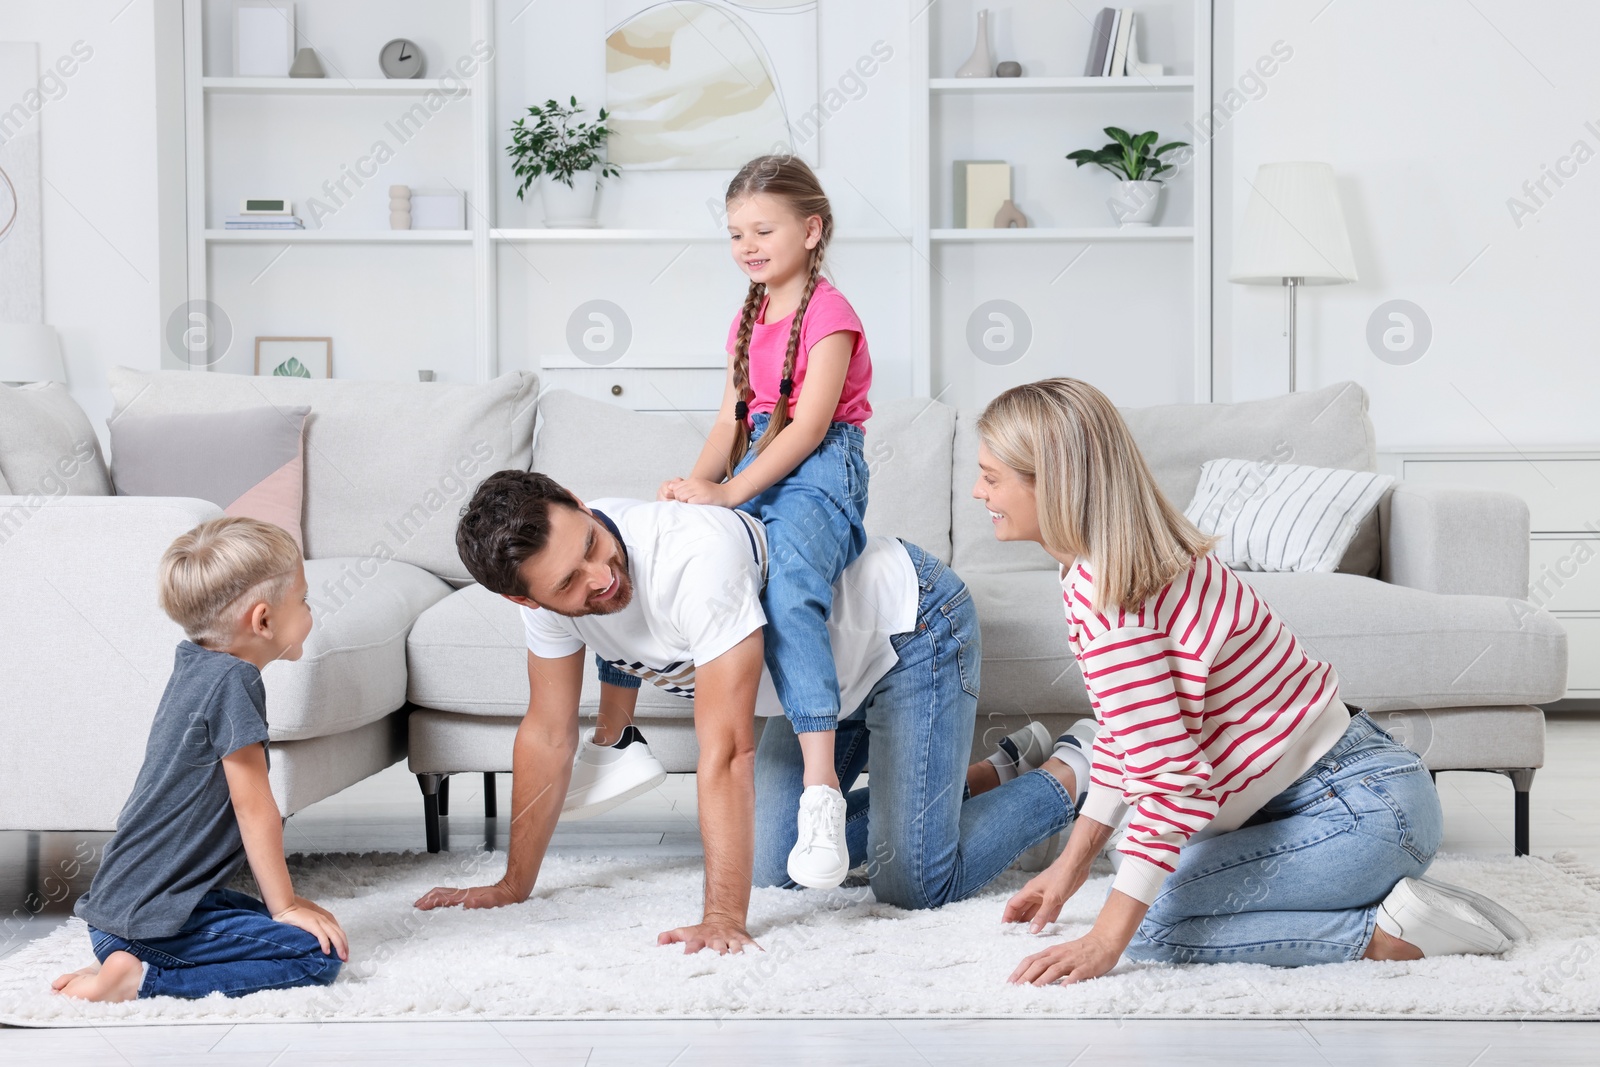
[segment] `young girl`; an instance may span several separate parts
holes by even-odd
[[[1059,562],[1068,644],[1080,665],[1098,726],[1091,765],[1073,745],[1058,742],[1056,752],[1089,786],[1063,855],[1010,899],[1003,918],[1042,930],[1081,886],[1126,805],[1133,809],[1113,886],[1088,933],[1023,959],[1010,980],[1038,984],[1089,979],[1107,973],[1124,954],[1135,960],[1186,963],[1239,961],[1292,966],[1365,958],[1399,960],[1454,953],[1499,953],[1528,932],[1511,913],[1479,895],[1422,878],[1441,840],[1439,799],[1423,761],[1340,700],[1334,667],[1313,657],[1253,589],[1210,554],[1212,543],[1163,496],[1120,414],[1102,393],[1080,380],[1055,378],[1013,388],[992,401],[978,422],[980,476],[972,494],[986,504],[998,539],[1038,541]]]
[[[788,874],[799,885],[825,889],[841,884],[850,866],[844,831],[845,807],[834,762],[834,731],[840,714],[839,687],[826,622],[831,608],[833,583],[864,548],[868,474],[862,450],[863,425],[870,414],[871,363],[861,322],[845,299],[820,273],[834,225],[828,200],[810,167],[793,156],[762,156],[744,165],[726,191],[733,260],[751,280],[746,298],[728,333],[729,375],[720,414],[690,477],[664,482],[659,498],[739,508],[764,521],[771,572],[763,596],[766,662],[786,717],[798,735],[805,763],[796,843],[788,858]]]

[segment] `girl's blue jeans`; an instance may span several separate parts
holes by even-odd
[[[272,919],[263,901],[226,888],[206,893],[177,935],[132,941],[89,927],[93,951],[102,964],[114,951],[126,951],[148,965],[138,997],[168,996],[200,999],[216,991],[232,998],[263,990],[332,984],[342,965],[337,955],[323,953],[316,937],[300,928]]]
[[[1187,844],[1125,954],[1129,959],[1168,962],[1243,962],[1296,966],[1360,959],[1372,939],[1377,906],[1401,878],[1421,875],[1430,864],[1442,837],[1442,814],[1436,789],[1419,756],[1398,744],[1363,712],[1353,717],[1345,734],[1322,759],[1239,829]]]

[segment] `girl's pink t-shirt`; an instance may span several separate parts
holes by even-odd
[[[872,373],[869,351],[860,320],[845,297],[825,279],[819,278],[802,321],[794,374],[794,390],[789,401],[791,416],[803,390],[809,351],[817,341],[839,330],[854,333],[849,368],[832,421],[863,426],[872,412],[868,399]],[[754,396],[748,407],[752,415],[775,410],[794,313],[772,323],[760,322],[767,305],[764,297],[753,323],[749,351],[749,380]],[[727,349],[730,356],[735,352],[741,316],[735,315],[728,334]]]

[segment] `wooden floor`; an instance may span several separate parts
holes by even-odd
[[[361,1063],[531,1064],[580,1067],[710,1064],[962,1064],[1029,1063],[1073,1065],[1211,1064],[1414,1065],[1600,1064],[1600,1025],[1566,1023],[1093,1021],[1065,1020],[917,1020],[684,1022],[271,1024],[53,1030],[0,1029],[0,1063],[9,1065],[156,1064],[168,1067],[223,1063],[236,1067]],[[1550,718],[1547,763],[1533,787],[1533,850],[1538,855],[1567,850],[1600,869],[1600,774],[1600,713],[1560,713]],[[0,838],[0,963],[27,941],[63,923],[93,872],[74,863],[108,834],[6,832]],[[414,780],[399,765],[290,819],[285,840],[291,851],[397,851],[422,848],[421,804]],[[699,853],[692,776],[673,776],[661,789],[593,820],[559,827],[555,850],[634,857],[638,860]],[[1438,779],[1446,816],[1445,851],[1496,856],[1511,852],[1511,789],[1503,777],[1449,772]],[[504,848],[505,826],[489,827],[482,816],[481,778],[462,775],[453,782],[449,842],[462,849],[493,839]],[[501,810],[507,807],[509,782],[501,778]]]

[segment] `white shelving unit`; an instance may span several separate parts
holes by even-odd
[[[991,42],[998,59],[1020,59],[1026,76],[1015,78],[947,78],[969,53],[975,39],[977,3],[911,1],[913,134],[913,345],[927,353],[913,390],[976,406],[1015,382],[1064,373],[1106,382],[1119,404],[1211,400],[1211,154],[1209,144],[1197,144],[1178,181],[1168,185],[1156,226],[1118,229],[1099,203],[1111,194],[1111,178],[1090,166],[1079,171],[1063,157],[1070,150],[1104,144],[1103,126],[1160,130],[1162,140],[1194,141],[1184,125],[1211,108],[1213,0],[1186,0],[1136,6],[1147,60],[1163,63],[1170,72],[1158,77],[1081,77],[1093,9],[1028,0],[991,12]],[[956,159],[1001,159],[1013,163],[1013,197],[1033,226],[1013,230],[951,229],[951,166]],[[997,297],[1032,311],[1032,346],[1015,368],[982,366],[969,350],[967,311]],[[1128,321],[1163,324],[1167,336],[1150,341],[1145,352],[1127,343]],[[1095,266],[1072,272],[1079,258]],[[1098,361],[1077,346],[1108,356]]]

